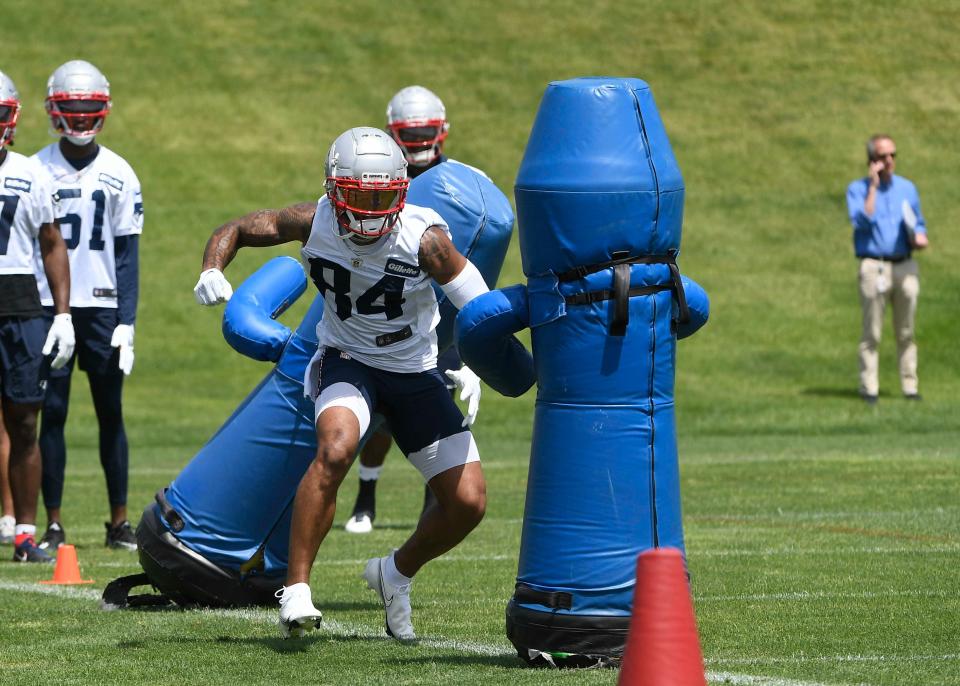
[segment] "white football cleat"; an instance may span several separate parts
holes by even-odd
[[[373,528],[371,517],[366,513],[359,513],[352,516],[346,523],[344,528],[346,532],[356,534],[363,534],[370,533]]]
[[[389,636],[402,641],[416,640],[416,636],[411,621],[411,607],[409,598],[410,584],[399,586],[392,586],[385,581],[383,575],[383,566],[388,558],[372,558],[367,562],[362,577],[368,582],[368,587],[379,594],[385,610],[386,631]]]
[[[0,516],[0,544],[9,544],[14,542],[15,538],[15,526],[16,522],[14,517],[9,515]]]
[[[305,583],[298,583],[291,586],[282,588],[274,595],[280,599],[280,609],[278,625],[283,638],[296,637],[301,637],[308,631],[319,627],[322,620],[322,613],[313,606],[309,586]]]

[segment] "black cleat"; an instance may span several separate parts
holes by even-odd
[[[54,552],[66,542],[65,531],[59,522],[51,522],[48,526],[38,545],[41,550]]]
[[[136,537],[133,529],[129,521],[125,520],[119,524],[113,527],[109,522],[105,522],[106,532],[105,546],[115,549],[123,549],[132,551],[136,551],[138,547]]]
[[[911,394],[904,394],[904,398],[907,400],[916,401],[920,401],[922,400],[922,396],[918,393],[913,393]]]
[[[52,563],[56,560],[35,544],[34,536],[30,536],[14,548],[13,562],[30,563],[44,563],[48,564]]]

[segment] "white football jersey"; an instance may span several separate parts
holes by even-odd
[[[394,372],[415,373],[436,367],[437,341],[435,330],[440,318],[439,309],[430,278],[419,266],[420,241],[427,228],[436,224],[449,234],[446,222],[432,209],[407,204],[401,212],[394,231],[369,246],[359,246],[340,235],[337,220],[327,196],[319,200],[309,239],[301,251],[308,273],[324,297],[324,314],[317,326],[318,345],[335,347],[368,366]]]
[[[35,248],[40,225],[54,221],[54,210],[50,182],[43,170],[35,161],[11,150],[7,150],[6,158],[0,168],[0,274],[33,274],[36,262],[40,263],[41,273],[43,268],[38,248]]]
[[[71,276],[70,307],[117,308],[117,288],[114,237],[141,234],[143,222],[143,208],[140,183],[132,168],[123,158],[101,144],[95,161],[78,171],[62,156],[58,142],[47,146],[33,156],[46,170],[53,185],[56,217],[68,249]],[[50,306],[54,303],[42,269],[35,270],[43,306]]]

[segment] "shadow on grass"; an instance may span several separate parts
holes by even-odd
[[[331,637],[316,633],[311,633],[305,636],[298,638],[284,639],[276,636],[252,638],[248,637],[244,638],[229,636],[219,636],[213,639],[214,643],[222,645],[254,645],[266,648],[282,654],[291,654],[304,652],[320,641],[328,641]],[[352,636],[345,639],[336,636],[334,640],[351,640]]]
[[[233,612],[239,615],[245,612],[258,612],[275,611],[279,609],[279,605],[266,605],[245,607],[223,608],[196,606],[180,606],[171,601],[167,604],[134,606],[110,609],[109,612],[137,613],[172,612],[194,612],[229,613]],[[366,601],[336,602],[325,602],[321,608],[324,612],[333,611],[381,610],[382,606],[374,600]]]
[[[374,531],[381,530],[411,531],[415,529],[417,524],[416,520],[408,523],[382,523],[384,524],[377,523],[374,527]],[[331,530],[331,534],[335,533],[353,537],[359,535],[346,532],[342,527],[343,526]]]
[[[468,667],[472,666],[495,667],[529,670],[533,669],[525,664],[516,655],[479,655],[457,654],[408,657],[391,657],[388,663],[414,666],[440,663],[452,666],[461,666]]]
[[[205,639],[189,638],[189,643],[194,644],[204,642],[218,645],[259,646],[283,654],[289,654],[305,652],[318,642],[335,643],[385,641],[391,639],[358,635],[334,635],[321,632],[311,632],[304,637],[284,639],[277,635],[257,637],[239,637],[222,635]],[[164,639],[154,637],[147,640],[136,639],[117,641],[117,648],[126,651],[145,649],[155,650],[159,644],[181,645],[188,640],[182,637],[172,637]]]
[[[295,653],[302,652],[319,642],[328,643],[379,642],[394,641],[386,636],[373,636],[362,634],[333,634],[321,630],[308,633],[305,637],[285,639],[276,636],[250,637],[218,636],[212,642],[223,645],[251,645],[260,646],[281,653]]]

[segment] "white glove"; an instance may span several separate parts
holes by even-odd
[[[233,291],[232,287],[219,269],[213,268],[202,272],[194,290],[195,297],[198,303],[204,305],[214,305],[228,301],[232,297]]]
[[[110,345],[119,348],[119,368],[125,375],[129,376],[132,370],[134,359],[134,325],[118,324],[113,332]]]
[[[465,364],[460,370],[447,370],[445,373],[461,391],[458,398],[467,403],[467,415],[463,422],[462,427],[472,426],[478,414],[481,392],[480,378]]]
[[[44,356],[51,354],[55,345],[57,346],[57,353],[51,364],[51,368],[58,369],[64,366],[72,357],[75,347],[75,335],[71,316],[68,312],[55,315],[42,350]]]

